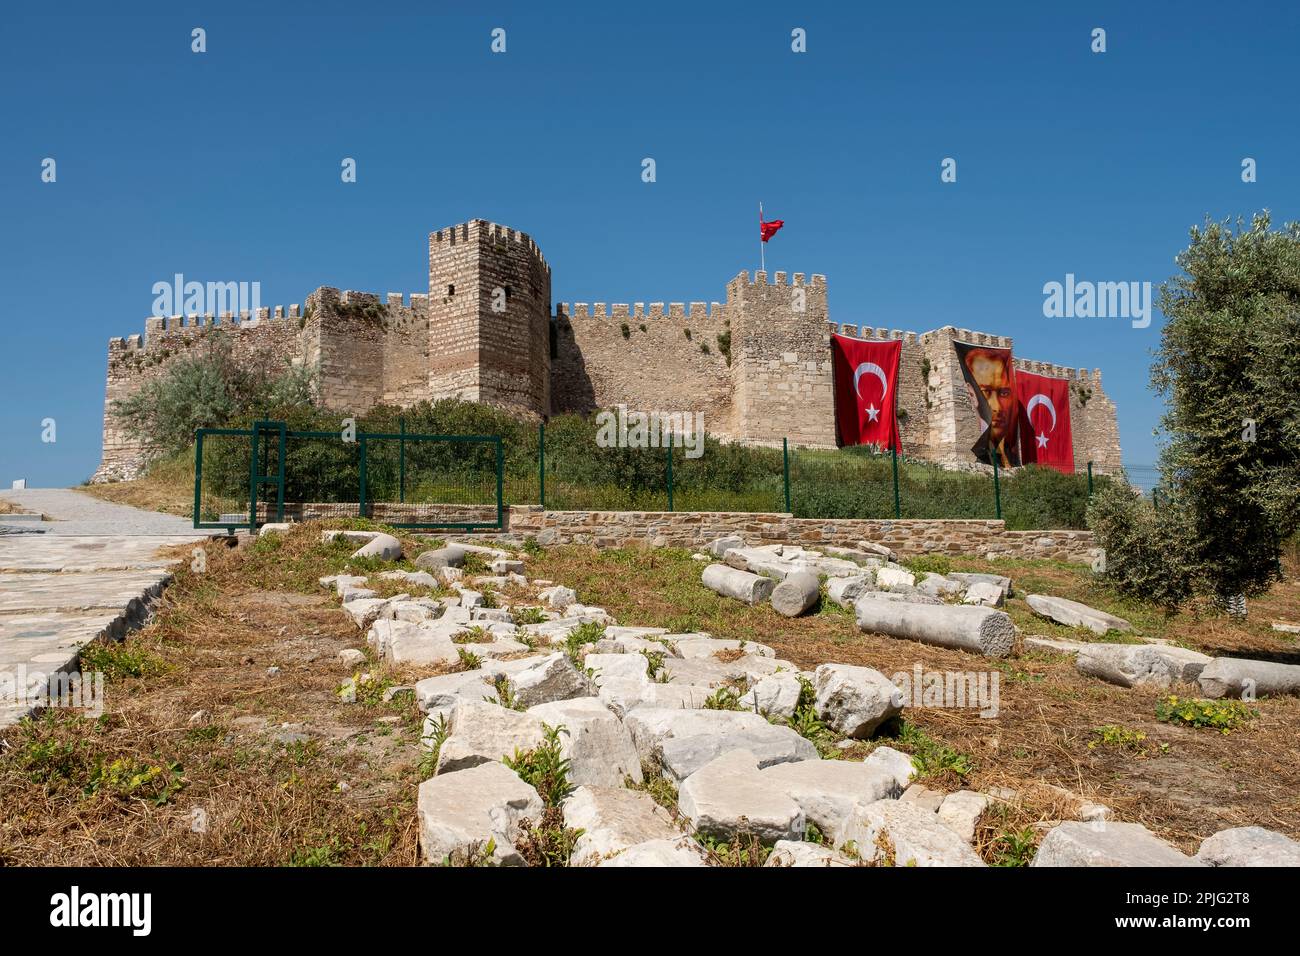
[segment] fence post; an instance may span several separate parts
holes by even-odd
[[[545,511],[545,423],[543,420],[539,425],[539,500],[541,508]]]
[[[994,450],[991,456],[993,463],[993,470],[995,498],[996,519],[1002,519],[1002,511],[1000,495],[999,466],[996,450]]]
[[[497,505],[497,530],[506,531],[505,525],[504,492],[504,457],[502,440],[498,434],[495,441],[496,449],[496,483]]]
[[[673,513],[674,509],[673,470],[673,443],[671,434],[670,433],[668,444],[667,475],[668,511]]]
[[[258,452],[259,432],[257,422],[253,422],[250,446],[250,473],[249,526],[250,533],[257,530],[257,506],[259,469]]]
[[[399,440],[399,502],[404,504],[405,498],[405,426],[404,416],[399,418],[400,433],[401,437]]]
[[[892,465],[893,485],[895,512],[895,519],[901,519],[901,508],[899,484],[898,473],[897,448],[891,448],[892,458]]]
[[[788,442],[788,438],[783,437],[783,472],[784,494],[785,513],[792,514],[790,491],[790,476]]]
[[[366,518],[367,469],[366,460],[366,441],[364,433],[358,435],[359,447],[359,517]]]
[[[1093,462],[1089,461],[1087,464],[1087,488],[1088,497],[1091,498],[1093,491]]]
[[[201,502],[202,464],[203,432],[200,428],[196,433],[195,452],[195,475],[194,498],[193,526],[197,528],[200,522]]]

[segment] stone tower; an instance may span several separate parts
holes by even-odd
[[[527,234],[482,220],[474,220],[430,233],[429,246],[429,379],[432,398],[455,397],[494,405],[534,416],[551,413],[550,356],[551,271],[536,245]]]
[[[776,272],[770,284],[767,273],[758,271],[752,280],[743,272],[728,284],[726,309],[731,325],[734,436],[755,443],[777,443],[787,437],[791,444],[833,448],[836,442],[828,309],[825,276],[813,274],[808,282],[803,273],[795,273],[789,282],[785,272]]]

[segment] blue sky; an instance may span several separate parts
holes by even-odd
[[[78,483],[98,464],[107,338],[142,332],[155,283],[180,272],[193,279],[261,281],[263,304],[300,302],[320,284],[371,291],[427,291],[427,232],[478,216],[530,232],[553,266],[555,301],[722,300],[727,279],[757,265],[756,202],[788,225],[768,246],[767,269],[826,273],[833,320],[921,331],[949,324],[1012,336],[1022,357],[1103,369],[1105,388],[1118,406],[1125,461],[1153,462],[1159,406],[1146,381],[1162,318],[1140,331],[1123,319],[1044,319],[1042,285],[1071,273],[1084,280],[1162,282],[1193,223],[1271,209],[1277,222],[1300,218],[1293,45],[1300,19],[1294,4],[1153,3],[701,4],[516,3],[302,4],[300,13],[275,13],[276,4],[214,4],[58,5],[60,16],[8,9],[1,38],[0,269],[4,282],[0,383],[0,482],[25,475],[32,486]],[[207,29],[208,53],[190,52],[190,30]],[[358,182],[340,182],[341,158],[357,159]],[[1242,157],[1257,159],[1258,183],[1241,182]],[[807,54],[790,52],[792,28],[807,30]],[[492,28],[507,30],[507,53],[490,53]],[[1107,29],[1107,53],[1090,52],[1092,28]],[[42,158],[57,159],[57,183],[40,182]],[[944,157],[957,159],[957,183],[939,181]],[[41,420],[57,420],[57,443],[41,442]],[[641,182],[641,160],[656,159],[657,183]]]

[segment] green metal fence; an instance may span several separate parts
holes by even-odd
[[[411,434],[402,426],[396,433],[295,431],[278,421],[256,421],[247,429],[198,429],[195,444],[194,528],[255,528],[268,521],[364,516],[398,528],[504,529],[504,449],[500,436]]]
[[[829,450],[793,449],[786,440],[776,450],[724,444],[711,446],[702,457],[692,457],[679,443],[672,447],[635,449],[583,447],[562,452],[548,446],[545,425],[538,428],[535,456],[535,477],[510,482],[509,503],[538,504],[552,510],[785,512],[801,517],[832,518],[976,519],[1003,518],[1013,527],[1057,528],[1084,527],[1087,501],[1093,491],[1092,463],[1079,475],[1067,476],[1045,469],[954,471],[864,447]]]
[[[824,450],[749,447],[735,444],[682,445],[654,448],[600,447],[572,432],[549,444],[545,424],[507,447],[499,436],[408,433],[404,418],[393,432],[294,431],[280,421],[260,420],[243,429],[200,429],[196,435],[194,518],[195,528],[254,528],[268,521],[362,516],[399,527],[417,529],[504,529],[506,504],[537,505],[553,510],[782,512],[810,518],[1005,519],[1012,528],[1082,528],[1094,481],[1090,462],[1086,474],[1067,476],[1043,469],[961,473],[867,448]]]

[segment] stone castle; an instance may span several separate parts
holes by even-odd
[[[622,403],[635,410],[702,411],[708,433],[724,439],[759,444],[835,447],[836,438],[829,334],[903,340],[898,400],[901,440],[906,456],[967,468],[981,425],[970,408],[952,340],[1011,347],[1011,339],[953,327],[922,333],[832,324],[824,275],[741,272],[726,285],[725,303],[551,304],[551,269],[528,234],[476,219],[429,235],[429,292],[374,294],[320,287],[299,305],[247,312],[147,318],[144,335],[110,339],[102,461],[93,481],[134,478],[144,462],[143,450],[114,421],[109,407],[218,329],[228,334],[237,360],[272,357],[319,368],[320,401],[329,408],[357,415],[380,403],[401,406],[450,396],[487,403],[531,417],[588,412]],[[1103,391],[1100,372],[1016,359],[1016,367],[1070,380],[1075,467],[1106,473],[1120,469],[1120,452],[1115,407]]]

